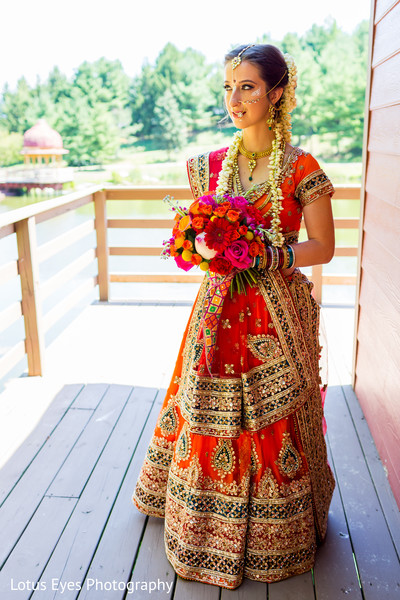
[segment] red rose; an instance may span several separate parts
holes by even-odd
[[[229,273],[232,269],[232,265],[229,261],[222,257],[217,255],[217,256],[212,259],[210,263],[209,270],[216,273],[221,275],[225,275]]]

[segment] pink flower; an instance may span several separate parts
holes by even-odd
[[[224,256],[231,262],[233,266],[241,270],[246,269],[250,267],[253,261],[252,257],[249,256],[249,248],[247,243],[243,240],[237,240],[230,245],[224,252]]]
[[[176,256],[175,255],[174,259],[178,267],[184,270],[185,271],[189,271],[194,265],[189,261],[185,261],[180,254]]]

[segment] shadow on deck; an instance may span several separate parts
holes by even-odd
[[[195,599],[244,598],[278,600],[337,600],[341,598],[375,600],[399,598],[400,582],[398,555],[400,544],[399,513],[366,423],[351,387],[346,385],[335,385],[329,388],[326,404],[329,457],[337,482],[330,513],[327,539],[319,550],[314,572],[269,585],[245,579],[242,585],[233,591],[201,583],[186,581],[177,576],[165,555],[163,537],[163,520],[143,515],[131,504],[131,497],[157,418],[165,392],[159,389],[107,383],[72,384],[62,387],[35,428],[1,470],[0,521],[1,540],[0,557],[0,597],[5,600],[24,599],[74,599],[121,600],[127,597],[142,598]]]

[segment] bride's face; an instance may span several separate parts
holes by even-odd
[[[230,62],[228,62],[225,68],[225,101],[228,112],[235,126],[240,129],[244,129],[251,126],[261,125],[265,129],[268,110],[270,102],[266,94],[268,89],[266,83],[261,77],[257,66],[244,60],[233,70]]]

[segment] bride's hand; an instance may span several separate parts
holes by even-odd
[[[294,265],[293,267],[292,267],[285,269],[281,269],[281,273],[285,278],[289,278],[293,273],[295,269]]]

